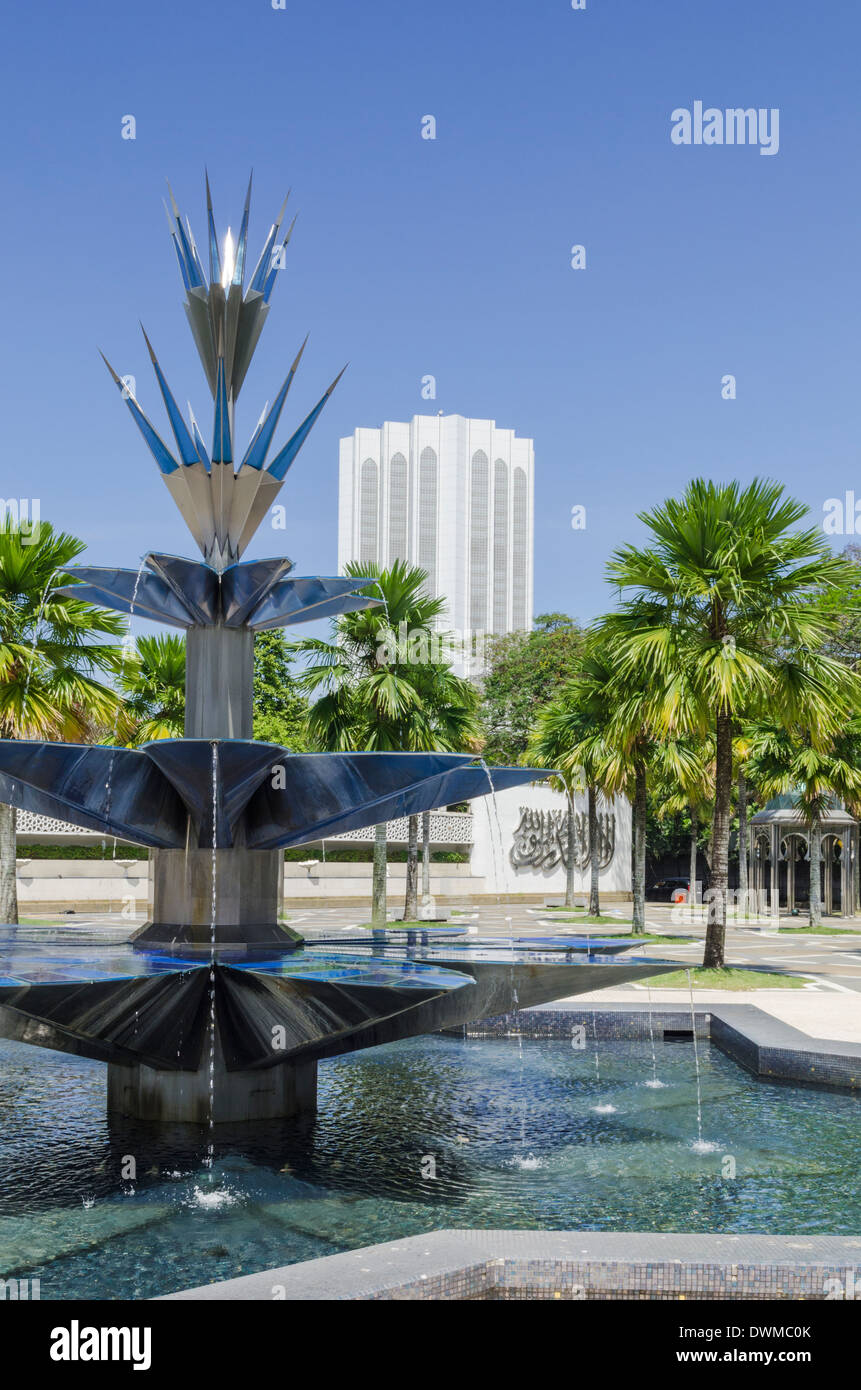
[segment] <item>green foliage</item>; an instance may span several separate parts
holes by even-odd
[[[861,668],[861,545],[850,543],[842,550],[842,558],[848,567],[840,581],[823,589],[814,601],[814,607],[829,619],[831,627],[823,642],[822,649],[824,653],[846,664],[854,670]]]
[[[121,650],[112,639],[122,636],[125,624],[122,617],[75,598],[56,593],[58,588],[78,582],[65,571],[85,548],[82,541],[43,522],[22,528],[7,518],[0,526],[0,733],[1,737],[83,741],[91,740],[99,726],[114,718],[118,697],[100,677],[115,677],[121,664]]]
[[[318,695],[309,715],[310,733],[320,747],[331,750],[408,751],[468,751],[477,734],[476,718],[477,694],[471,683],[455,675],[445,662],[411,662],[396,637],[402,623],[411,635],[432,633],[434,624],[444,610],[443,600],[425,596],[426,572],[397,561],[387,571],[373,564],[353,562],[346,567],[347,575],[372,577],[377,581],[362,592],[384,604],[341,616],[333,622],[330,641],[310,637],[291,645],[290,650],[309,658],[309,663],[296,679],[302,691]]]
[[[254,644],[254,737],[259,740],[280,744],[294,751],[309,751],[312,747],[308,725],[309,703],[300,692],[297,680],[293,673],[290,651],[282,629],[273,629],[256,634]]]
[[[550,613],[537,616],[532,629],[491,637],[488,642],[487,667],[483,681],[480,720],[484,743],[484,755],[490,764],[514,765],[523,761],[539,710],[553,698],[574,673],[584,641],[584,632],[575,620],[561,613]]]
[[[147,742],[165,738],[180,738],[184,731],[185,683],[185,642],[182,637],[172,634],[137,637],[134,653],[128,657],[121,672],[120,687],[124,700],[116,732],[116,740],[121,746],[138,747]]]

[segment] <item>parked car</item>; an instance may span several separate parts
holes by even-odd
[[[667,877],[655,881],[651,886],[647,886],[646,893],[646,901],[655,902],[687,903],[689,895],[689,877]]]

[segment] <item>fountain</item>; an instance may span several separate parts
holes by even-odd
[[[138,570],[79,567],[60,592],[186,631],[186,735],[135,749],[21,741],[0,741],[0,801],[150,848],[153,917],[126,945],[34,944],[21,928],[0,928],[0,1035],[108,1063],[108,1111],[145,1120],[213,1125],[284,1117],[315,1107],[317,1063],[322,1059],[486,1017],[662,971],[656,962],[616,957],[631,944],[571,938],[505,946],[471,941],[468,948],[428,940],[424,947],[316,942],[313,949],[279,919],[284,849],[550,776],[535,768],[488,769],[469,754],[300,753],[252,739],[252,682],[254,633],[378,605],[365,579],[294,575],[288,558],[241,560],[339,378],[267,464],[275,433],[303,348],[237,464],[233,410],[259,339],[290,232],[278,246],[283,207],[245,288],[250,184],[235,248],[219,249],[207,179],[209,274],[172,197],[171,233],[186,293],[185,309],[214,402],[213,443],[208,452],[195,418],[183,419],[149,340],[144,336],[175,443],[170,449],[138,404],[134,390],[105,362],[202,554],[202,561],[150,552]]]

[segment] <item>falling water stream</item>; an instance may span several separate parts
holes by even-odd
[[[214,1151],[214,1110],[216,1019],[215,966],[216,962],[217,906],[217,823],[218,801],[218,743],[214,739],[211,745],[212,828],[210,938],[209,999],[210,1009],[209,1084],[209,1133],[205,1166],[209,1169],[211,1182]]]
[[[648,1012],[649,1030],[652,1064],[652,1078],[646,1081],[645,1085],[651,1089],[662,1089],[666,1085],[657,1077],[657,1063],[654,1032],[651,987],[647,980],[646,985],[648,1000]]]
[[[718,1144],[703,1139],[702,1122],[702,1101],[701,1078],[698,1047],[691,971],[687,969],[686,973],[689,991],[691,1023],[694,1049],[696,1082],[697,1138],[691,1145],[693,1151],[699,1153],[711,1153],[717,1149]]]
[[[597,1033],[596,1014],[597,1010],[593,1009],[592,1014],[592,1023],[596,1079],[597,1085],[601,1086],[598,1037]],[[616,1113],[617,1108],[611,1102],[600,1102],[591,1108],[595,1114],[609,1114]]]

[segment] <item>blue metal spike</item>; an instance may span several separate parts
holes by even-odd
[[[142,332],[148,349],[177,446],[183,464],[190,465],[198,462],[198,452],[164,376],[151,344],[141,324]]]
[[[206,277],[196,244],[196,242],[191,228],[189,219],[186,216],[186,229],[196,272],[200,280],[201,285],[205,285],[206,281]]]
[[[123,397],[162,473],[171,474],[179,468],[179,464],[130,393],[126,385],[114,370],[104,354],[100,354]]]
[[[182,251],[180,247],[167,205],[163,199],[163,204],[168,224],[169,233],[176,253],[184,286],[187,291],[191,288],[189,277],[188,268],[185,262]]]
[[[272,267],[269,272],[266,278],[263,290],[263,296],[264,302],[268,304],[276,279],[278,272],[278,267]],[[281,245],[280,250],[282,252],[286,251],[295,223],[295,216]]]
[[[226,383],[225,366],[223,357],[218,358],[216,400],[212,457],[212,462],[231,463],[233,457]]]
[[[232,284],[242,286],[243,282],[247,243],[250,205],[251,187],[253,175],[253,170],[252,175],[249,179],[248,187],[238,239]]]
[[[187,292],[191,288],[191,284],[186,266],[184,260],[176,235],[172,232],[172,240],[176,251],[184,286]]]
[[[241,464],[259,469],[263,467],[278,421],[283,405],[307,342],[307,336],[297,355],[262,427],[256,432],[250,443]]]
[[[207,209],[209,245],[209,273],[210,283],[220,283],[221,277],[221,263],[214,220],[210,188],[208,178],[208,171],[205,170]]]
[[[199,459],[204,465],[208,471],[211,471],[211,462],[200,430],[189,402],[189,411],[192,433]]]
[[[332,383],[324,395],[280,452],[274,458],[266,471],[271,476],[282,482],[289,468],[308,436],[313,426],[346,369],[346,366]]]
[[[177,230],[187,267],[189,280],[191,288],[203,287],[205,283],[202,271],[198,269],[199,261],[193,253],[185,230],[180,219],[178,217],[176,221]]]
[[[259,292],[263,291],[266,278],[269,272],[272,251],[283,217],[290,194],[289,190],[276,220],[270,230],[251,279],[249,290]]]

